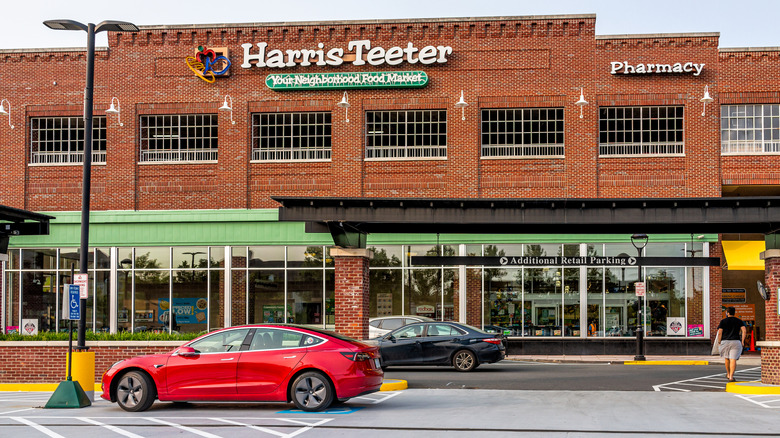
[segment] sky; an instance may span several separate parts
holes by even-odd
[[[51,19],[70,19],[85,23],[98,23],[105,20],[121,20],[143,25],[288,22],[297,21],[463,17],[547,15],[596,13],[596,35],[663,33],[720,32],[720,47],[780,47],[778,20],[780,16],[780,0],[515,0],[359,0],[208,0],[132,0],[128,1],[84,0],[5,0],[3,7],[4,22],[0,27],[0,49],[67,47],[86,47],[86,33],[78,31],[57,31],[46,28],[41,22]],[[98,47],[107,45],[105,34],[98,34],[96,41]]]

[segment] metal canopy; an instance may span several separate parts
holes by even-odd
[[[0,205],[0,234],[7,235],[44,235],[49,234],[49,221],[55,217],[24,210]]]
[[[590,234],[635,233],[776,233],[780,228],[780,197],[676,198],[630,199],[415,199],[393,198],[319,198],[274,196],[274,200],[280,203],[279,221],[306,221],[306,232],[330,232],[327,224],[339,223],[364,233],[467,233],[516,234],[539,233],[545,234],[566,233]]]

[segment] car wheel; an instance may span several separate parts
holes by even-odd
[[[472,351],[468,350],[460,350],[455,353],[452,360],[452,364],[457,371],[466,372],[474,370],[478,365],[476,357]]]
[[[312,371],[303,373],[295,379],[291,388],[291,398],[296,407],[304,411],[321,411],[328,408],[332,403],[335,397],[335,391],[327,378],[321,372]]]
[[[136,412],[147,410],[153,403],[156,397],[156,388],[150,377],[144,373],[135,371],[131,371],[121,376],[116,389],[116,397],[118,405],[125,411]]]

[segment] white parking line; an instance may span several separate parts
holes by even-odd
[[[395,392],[379,393],[372,393],[371,395],[354,397],[353,400],[358,399],[363,399],[370,400],[374,404],[382,403],[383,402],[402,393],[401,391],[393,391]],[[381,398],[374,398],[378,396]]]
[[[780,404],[775,405],[771,405],[768,403],[778,402],[780,399],[764,400],[759,401],[760,398],[765,397],[775,397],[775,394],[767,395],[753,395],[751,396],[747,395],[735,394],[735,396],[753,403],[765,408],[772,409],[780,409]]]
[[[126,431],[114,426],[99,422],[90,418],[82,417],[74,417],[77,419],[84,422],[95,425],[100,426],[117,433],[124,436],[131,438],[143,438],[142,436]]]
[[[24,418],[20,417],[9,417],[13,420],[29,426],[39,431],[52,438],[66,438],[60,435],[45,427],[37,424]]]
[[[0,415],[5,415],[13,413],[27,411],[36,409],[34,408],[26,408],[24,409],[20,409],[4,412],[0,412]]]
[[[148,417],[146,420],[169,426],[176,428],[202,436],[208,438],[222,438],[217,435],[212,434],[205,432],[189,427],[155,418]]]
[[[312,429],[333,419],[323,419],[312,424],[311,423],[294,420],[278,419],[277,420],[285,421],[290,423],[301,424],[306,426],[288,434],[283,433],[267,428],[220,418],[210,418],[211,420],[245,427],[267,433],[283,438],[290,438]]]

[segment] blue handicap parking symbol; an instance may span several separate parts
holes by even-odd
[[[364,408],[360,407],[334,407],[322,411],[316,412],[308,412],[300,410],[295,409],[280,411],[276,413],[283,414],[316,414],[339,415],[350,414],[358,411]]]

